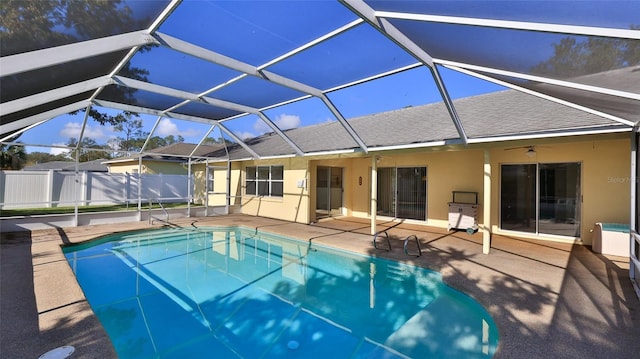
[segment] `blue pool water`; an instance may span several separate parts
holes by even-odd
[[[112,235],[90,243],[64,248],[65,255],[94,311],[107,331],[120,358],[457,358],[491,358],[498,344],[498,332],[492,319],[483,307],[469,297],[443,284],[439,273],[390,261],[352,254],[241,228],[203,228],[195,230],[175,229],[151,230]]]

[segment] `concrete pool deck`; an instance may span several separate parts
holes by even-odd
[[[338,218],[307,225],[241,214],[215,217],[177,219],[171,223],[180,226],[239,225],[357,252],[406,262],[440,271],[446,283],[469,294],[485,306],[495,320],[500,333],[500,343],[495,358],[633,358],[640,350],[640,304],[628,277],[628,258],[595,254],[587,246],[493,235],[491,255],[482,255],[482,237],[481,233],[449,232],[439,228],[379,221],[377,230],[389,228],[392,252],[376,249],[372,245],[368,219]],[[82,242],[104,234],[152,227],[146,221],[121,224],[101,225],[22,232],[2,233],[0,244],[0,358],[37,358],[47,351],[63,345],[72,345],[77,349],[71,358],[115,358],[116,354],[103,328],[93,313],[60,249],[61,244]],[[422,257],[408,257],[403,250],[401,240],[414,233],[422,243]]]

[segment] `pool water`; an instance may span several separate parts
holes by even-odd
[[[400,263],[344,252],[243,228],[168,229],[143,231],[108,236],[96,241],[64,248],[65,255],[92,308],[108,333],[120,358],[442,358],[491,358],[498,344],[498,332],[492,319],[483,307],[466,295],[443,284],[439,273]]]

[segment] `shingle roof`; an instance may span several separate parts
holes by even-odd
[[[179,156],[189,156],[197,145],[192,143],[185,143],[181,142],[145,151],[149,153],[167,154]],[[203,144],[198,147],[193,155],[196,156],[205,156],[210,153],[218,150],[223,149],[223,145],[213,145]]]
[[[459,99],[453,102],[469,139],[480,139],[501,136],[523,136],[591,128],[614,128],[623,126],[618,122],[514,90],[498,92]],[[375,147],[446,141],[455,141],[459,136],[443,103],[429,104],[353,118],[348,121],[369,147]],[[323,151],[331,151],[357,148],[355,141],[351,138],[338,122],[331,122],[284,131],[292,140],[306,152]],[[294,153],[283,140],[272,132],[247,141],[254,151],[263,156],[274,156]],[[250,157],[249,153],[239,146],[235,146],[230,149],[230,159],[236,159]],[[223,153],[216,153],[222,157]]]
[[[46,171],[50,170],[63,171],[76,171],[75,162],[69,161],[51,161],[23,167],[23,170],[36,171]],[[78,165],[78,170],[80,171],[103,172],[108,172],[108,167],[102,164],[106,160],[104,159],[95,160],[86,162],[80,162]]]
[[[142,155],[143,159],[148,159],[160,161],[182,161],[192,153],[197,144],[180,142],[169,145],[156,148],[145,151]],[[224,152],[224,144],[211,145],[203,144],[198,147],[193,155],[197,157],[205,157],[212,153],[219,151]],[[110,163],[121,162],[129,160],[136,160],[141,156],[140,152],[133,155],[121,157],[110,160],[103,160],[103,163]]]

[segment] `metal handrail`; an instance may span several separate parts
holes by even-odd
[[[152,214],[152,206],[154,199],[150,197],[149,202],[149,224],[153,224],[153,220],[154,218],[162,221],[161,219],[153,217]],[[169,215],[168,213],[161,202],[160,199],[155,199],[155,200],[158,204],[162,210],[166,217],[166,218],[167,219],[162,222],[169,223]]]
[[[373,245],[375,249],[383,249],[387,251],[391,251],[391,246],[389,238],[387,231],[381,231],[376,233],[375,233],[373,237]],[[388,244],[388,249],[380,248],[378,248],[377,243],[377,238],[379,234],[384,233],[386,238],[387,246]]]
[[[410,235],[405,239],[403,248],[406,255],[413,255],[419,257],[421,256],[422,252],[421,246],[419,241],[416,235]],[[416,254],[410,254],[407,247],[408,247],[408,243],[411,238],[414,238],[417,245],[418,251],[418,253]]]

